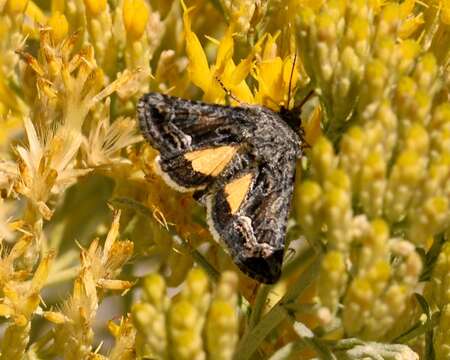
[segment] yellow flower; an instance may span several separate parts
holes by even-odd
[[[136,355],[134,348],[135,342],[136,330],[133,326],[130,316],[120,318],[120,322],[117,326],[112,320],[108,324],[108,328],[110,332],[115,338],[115,342],[114,346],[109,353],[109,359],[134,360]]]
[[[28,117],[24,121],[25,128],[28,140],[28,148],[18,145],[16,150],[20,158],[20,165],[15,184],[16,191],[27,197],[45,219],[50,219],[53,213],[46,204],[52,192],[57,193],[74,182],[78,176],[85,174],[91,170],[74,169],[72,162],[82,141],[81,134],[74,131],[61,131],[49,139],[39,137],[34,125]]]
[[[149,15],[149,10],[147,6],[144,1],[140,0],[125,0],[123,6],[123,15],[124,25],[128,36],[133,39],[139,39],[143,35],[148,21]]]
[[[64,354],[64,358],[70,359],[83,358],[91,353],[93,334],[92,326],[103,292],[107,290],[126,290],[133,286],[131,282],[114,279],[124,264],[131,256],[133,249],[132,243],[128,241],[118,241],[120,212],[116,210],[113,214],[113,221],[106,238],[103,249],[99,245],[99,239],[94,239],[87,250],[81,249],[81,265],[78,276],[75,280],[72,294],[70,298],[64,302],[61,311],[44,311],[44,317],[57,325],[54,335],[55,348],[57,349],[57,354]]]
[[[268,35],[262,54],[262,57],[255,70],[255,78],[258,83],[258,89],[255,95],[256,102],[276,111],[282,106],[290,109],[293,105],[294,97],[296,85],[299,77],[299,73],[295,67],[294,60],[294,56],[288,56],[283,59],[277,55],[277,47],[276,43],[277,35],[273,37]],[[287,104],[289,95],[291,98],[291,104]]]
[[[213,40],[218,46],[215,63],[210,66],[199,39],[191,29],[191,21],[189,15],[190,10],[182,3],[184,11],[183,15],[186,44],[186,50],[189,61],[188,70],[191,81],[204,91],[203,100],[207,102],[218,103],[223,103],[226,94],[222,86],[231,94],[231,100],[234,104],[236,99],[243,103],[252,104],[257,103],[278,111],[281,106],[292,107],[293,103],[287,105],[287,101],[290,95],[292,101],[299,75],[294,65],[294,56],[288,55],[283,59],[277,55],[276,36],[262,36],[249,53],[237,66],[234,62],[233,58],[235,43],[233,39],[234,25],[230,24],[224,36],[220,42]],[[254,95],[246,83],[246,78],[251,73],[257,82],[258,88]],[[257,54],[262,59],[254,65],[254,58]],[[265,40],[264,50],[260,49]]]
[[[245,82],[245,78],[251,70],[252,58],[253,54],[251,54],[236,67],[232,59],[234,49],[233,32],[233,27],[230,25],[224,37],[220,43],[217,52],[215,64],[210,67],[206,55],[198,38],[195,33],[191,30],[191,21],[189,15],[190,9],[187,9],[183,1],[182,3],[183,9],[184,32],[186,43],[186,52],[189,59],[188,71],[191,81],[204,91],[203,100],[207,102],[219,103],[223,103],[226,95],[218,80],[222,82],[226,89],[228,90],[241,101],[248,103],[252,103],[253,98],[249,89]]]
[[[13,14],[22,13],[24,12],[28,4],[28,1],[26,0],[8,0],[6,4],[6,9],[9,13]]]
[[[89,271],[97,287],[113,290],[125,290],[131,287],[132,283],[127,281],[115,280],[114,278],[120,271],[122,267],[131,257],[133,250],[133,243],[129,241],[117,241],[119,230],[120,211],[115,211],[113,215],[113,222],[107,235],[103,249],[99,245],[98,239],[94,239],[87,250],[82,250],[81,255],[81,263],[82,271]]]
[[[144,295],[142,301],[133,305],[132,312],[133,321],[137,329],[136,339],[138,355],[146,357],[189,359],[203,357],[207,351],[203,344],[202,332],[206,334],[207,349],[212,359],[232,360],[237,341],[238,319],[236,310],[237,302],[236,292],[237,280],[236,274],[229,272],[223,274],[215,291],[210,291],[208,278],[201,268],[195,268],[190,270],[187,276],[187,281],[181,292],[180,296],[171,300],[167,297],[165,283],[160,275],[152,274],[146,277],[144,287]],[[167,335],[172,342],[168,342]]]
[[[141,136],[136,134],[136,122],[130,118],[119,118],[111,124],[108,112],[99,114],[104,116],[97,121],[97,124],[93,123],[90,130],[88,137],[84,138],[81,148],[86,163],[86,167],[91,168],[103,166],[109,166],[130,163],[128,160],[120,155],[121,150],[129,146],[142,140]],[[110,103],[108,100],[105,105],[106,110],[109,107]]]
[[[41,310],[39,306],[41,300],[39,294],[46,283],[52,262],[55,254],[51,253],[42,258],[33,274],[26,270],[15,269],[17,260],[24,257],[25,253],[30,250],[32,243],[32,238],[26,234],[18,241],[7,255],[2,252],[0,262],[0,289],[2,296],[0,300],[0,316],[10,319],[2,339],[1,346],[2,356],[7,356],[13,358],[23,357],[26,349],[26,342],[20,340],[28,337],[31,329],[30,324],[33,315]]]
[[[93,15],[97,15],[102,12],[106,10],[107,5],[107,1],[105,0],[84,0],[84,3],[89,12]]]
[[[55,12],[51,17],[48,22],[48,24],[52,29],[52,34],[55,41],[58,42],[62,40],[62,39],[66,37],[69,29],[69,25],[65,16],[59,12]]]

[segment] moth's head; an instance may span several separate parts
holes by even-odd
[[[311,90],[298,105],[294,106],[291,110],[283,106],[280,107],[280,111],[278,113],[283,120],[297,133],[302,132],[301,123],[301,112],[303,107],[308,100],[315,94],[314,90]]]
[[[310,91],[299,104],[290,109],[289,108],[291,102],[292,90],[292,81],[294,73],[295,66],[296,64],[297,54],[295,53],[288,86],[288,94],[287,105],[282,105],[280,108],[279,112],[278,112],[280,116],[295,132],[300,133],[302,132],[301,123],[301,111],[303,106],[314,94],[314,90]]]
[[[300,131],[301,127],[301,106],[297,106],[292,109],[289,109],[281,105],[279,113],[278,111],[278,113],[281,118],[297,133]]]
[[[263,283],[270,284],[274,284],[279,280],[281,273],[281,269],[283,257],[284,249],[280,249],[275,251],[267,257],[258,256],[252,257],[245,257],[240,258],[237,264],[242,271],[251,277]]]

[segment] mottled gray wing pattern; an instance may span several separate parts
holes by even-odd
[[[268,109],[256,106],[232,107],[190,101],[154,93],[143,96],[138,105],[138,114],[142,132],[151,145],[161,153],[157,163],[165,180],[180,190],[197,190],[194,196],[207,207],[207,220],[214,237],[224,243],[237,266],[248,275],[264,283],[275,283],[280,277],[287,223],[294,182],[296,158],[301,155],[301,138],[284,120],[280,115]]]
[[[223,166],[237,150],[242,140],[242,136],[245,126],[252,126],[246,121],[244,112],[227,106],[208,104],[178,98],[156,93],[149,93],[142,97],[137,106],[140,128],[147,141],[160,152],[160,157],[157,162],[159,166],[169,183],[180,190],[189,190],[205,187],[216,176],[220,168],[207,168],[209,171],[198,171],[208,165],[201,162],[207,154],[211,159],[214,154],[217,161],[222,160]],[[194,152],[207,149],[216,150],[216,154]]]

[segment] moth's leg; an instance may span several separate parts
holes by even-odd
[[[243,106],[243,102],[240,100],[227,88],[225,86],[221,79],[217,76],[216,75],[216,79],[222,88],[229,98],[230,98],[235,101],[240,105],[238,106]]]

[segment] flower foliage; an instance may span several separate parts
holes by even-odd
[[[0,0],[0,315],[3,325],[0,337],[0,357],[7,359],[127,359],[144,358],[167,359],[449,359],[450,355],[450,7],[446,0],[401,1],[213,0]],[[245,104],[264,106],[273,110],[290,109],[313,93],[303,108],[301,120],[308,146],[298,166],[282,278],[275,286],[260,285],[240,273],[221,246],[213,242],[206,225],[204,212],[189,195],[169,189],[152,167],[157,152],[144,142],[136,128],[135,105],[141,94],[151,91],[233,106]]]

